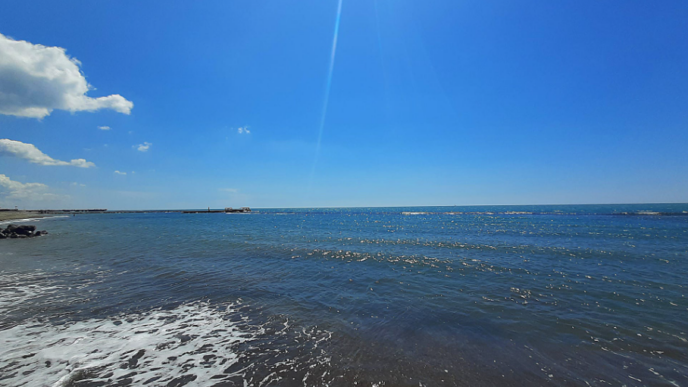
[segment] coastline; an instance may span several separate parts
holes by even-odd
[[[41,214],[37,212],[27,211],[0,211],[0,222],[4,222],[16,220],[18,221],[27,219],[38,218],[42,218],[50,216],[46,214]]]

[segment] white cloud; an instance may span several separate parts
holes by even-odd
[[[70,58],[62,47],[49,47],[24,41],[17,41],[0,34],[0,114],[36,118],[40,119],[51,114],[55,108],[72,112],[83,111],[95,111],[101,109],[110,109],[128,115],[134,104],[118,94],[95,98],[90,97],[85,94],[93,88],[86,80],[79,67],[81,63],[75,58]]]
[[[76,187],[85,187],[86,185],[82,183],[73,182],[69,184],[71,185],[69,186]]]
[[[114,173],[120,175],[124,175],[128,174],[126,172],[122,172],[118,170],[115,170]]]
[[[32,144],[6,139],[0,139],[0,155],[3,154],[19,158],[24,159],[32,163],[49,166],[74,166],[84,168],[95,167],[95,164],[84,159],[74,159],[68,162],[54,159],[42,152]]]
[[[106,131],[112,129],[108,126],[98,126],[98,129]]]
[[[145,152],[149,149],[152,144],[153,143],[145,142],[142,144],[132,146],[139,151],[141,152]]]
[[[231,193],[238,193],[239,190],[234,188],[220,188],[219,191]]]
[[[239,127],[237,131],[238,131],[239,134],[249,134],[251,133],[248,126],[244,126],[246,127]]]
[[[0,202],[6,207],[11,207],[18,204],[37,203],[42,203],[48,201],[54,201],[65,197],[48,192],[49,187],[41,183],[22,183],[12,180],[4,174],[0,174]]]

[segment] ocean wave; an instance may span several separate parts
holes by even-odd
[[[252,339],[254,334],[243,331],[237,327],[238,323],[227,320],[233,313],[233,305],[220,309],[204,303],[181,305],[173,310],[155,310],[147,313],[123,315],[106,319],[93,319],[52,326],[36,320],[0,332],[0,372],[4,375],[1,382],[10,385],[39,386],[69,386],[80,380],[103,384],[125,384],[140,385],[152,382],[156,385],[186,381],[193,385],[207,385],[217,375],[237,361],[238,356],[232,348],[238,343]]]
[[[32,222],[39,222],[43,220],[53,219],[60,218],[68,218],[70,217],[65,215],[62,215],[58,216],[48,216],[40,218],[31,218],[15,219],[3,221],[0,221],[0,225],[3,224],[21,223]]]
[[[465,212],[456,211],[452,212],[402,212],[402,215],[553,215],[550,213],[537,213],[525,211],[515,211],[495,212],[491,211],[471,212]]]
[[[57,293],[60,287],[48,280],[44,280],[40,283],[36,283],[46,275],[39,271],[34,273],[22,274],[14,274],[0,273],[0,316],[8,314],[12,312],[18,307],[30,300],[48,295]]]
[[[4,317],[10,315],[29,304],[39,299],[43,299],[44,304],[57,300],[66,301],[62,298],[68,294],[71,289],[82,289],[102,281],[107,272],[105,271],[94,271],[88,279],[84,279],[70,278],[69,281],[57,281],[51,278],[49,274],[40,270],[26,273],[10,273],[0,272],[0,317]],[[4,321],[0,319],[0,327],[3,325]]]
[[[333,377],[324,371],[330,368],[329,357],[322,348],[331,339],[331,332],[314,327],[295,324],[285,315],[267,315],[238,300],[231,302],[188,301],[173,307],[163,307],[92,318],[77,318],[61,311],[38,318],[35,311],[59,305],[89,304],[94,300],[80,297],[74,290],[87,288],[104,280],[112,272],[104,271],[91,272],[87,279],[81,279],[68,273],[53,273],[35,271],[27,273],[0,273],[0,385],[37,387],[44,386],[66,387],[86,385],[118,385],[122,386],[153,385],[205,386],[222,382],[239,385],[257,385],[273,383],[303,381],[311,385],[327,385]]]
[[[688,216],[688,211],[676,212],[660,212],[656,211],[642,210],[643,211],[629,212],[621,212],[612,214],[612,215],[631,216]]]

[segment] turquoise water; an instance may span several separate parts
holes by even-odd
[[[250,214],[197,214],[163,213],[81,215],[29,222],[51,234],[31,240],[0,240],[0,385],[225,385],[319,385],[472,386],[557,385],[688,385],[688,204],[662,205],[428,207],[317,209],[260,209]]]

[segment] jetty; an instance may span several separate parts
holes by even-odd
[[[248,207],[243,207],[236,209],[229,207],[221,210],[210,209],[204,210],[115,210],[109,211],[106,209],[52,209],[24,210],[0,208],[0,221],[17,219],[41,217],[52,215],[65,215],[88,214],[124,214],[147,213],[179,213],[190,214],[213,213],[250,213],[253,211]]]
[[[233,209],[232,207],[228,207],[223,210],[211,210],[209,207],[207,211],[202,210],[198,211],[183,211],[181,212],[187,214],[206,213],[250,213],[251,209],[248,207],[244,207],[237,209]]]

